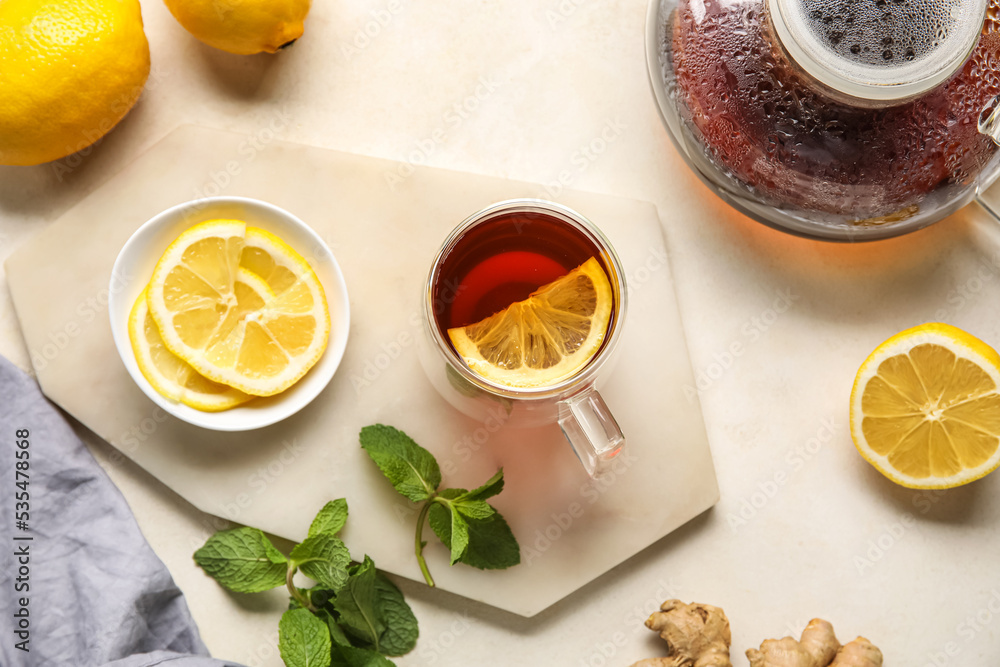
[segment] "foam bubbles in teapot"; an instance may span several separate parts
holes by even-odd
[[[840,57],[858,64],[881,67],[891,67],[904,62],[927,58],[943,45],[962,23],[963,13],[976,4],[955,0],[809,0],[803,0],[802,9],[808,28],[818,40]]]

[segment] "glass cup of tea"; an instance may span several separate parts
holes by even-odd
[[[422,365],[437,391],[460,412],[482,421],[499,423],[509,427],[539,427],[557,422],[590,476],[602,473],[626,445],[623,433],[595,385],[609,373],[626,314],[627,290],[621,261],[603,233],[579,213],[556,203],[529,198],[499,202],[468,217],[446,238],[433,261],[424,286],[422,339],[418,348]]]

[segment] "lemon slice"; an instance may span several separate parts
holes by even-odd
[[[946,324],[930,323],[903,331],[887,340],[871,354],[858,371],[851,397],[851,432],[857,449],[865,459],[886,476],[903,486],[926,489],[955,487],[983,477],[1000,465],[1000,355],[986,344],[962,330]]]
[[[613,292],[607,276],[597,258],[592,258],[568,274],[538,289],[527,298],[477,323],[465,327],[449,329],[448,334],[455,349],[475,373],[492,382],[516,388],[542,387],[554,384],[572,376],[587,364],[598,351],[606,335],[613,307]]]
[[[262,278],[275,294],[280,294],[299,282],[301,276],[312,274],[312,269],[300,255],[277,236],[263,229],[248,227],[244,240],[244,246],[240,258],[240,265],[246,268]],[[322,293],[321,286],[318,291]]]
[[[148,311],[146,289],[135,302],[129,318],[128,329],[132,348],[140,371],[158,393],[170,400],[179,402],[202,411],[215,412],[226,410],[246,402],[253,397],[227,385],[214,382],[201,375],[191,366],[170,352],[164,344],[158,328]],[[256,284],[266,287],[258,277]]]
[[[277,237],[238,221],[214,220],[190,228],[169,246],[154,270],[147,297],[150,312],[159,328],[166,347],[209,379],[232,386],[250,395],[269,396],[283,391],[300,379],[321,357],[329,337],[330,321],[323,285],[305,260]],[[256,250],[262,262],[265,254],[276,268],[260,280],[274,296],[265,300],[258,291],[241,288],[236,276],[246,248]]]

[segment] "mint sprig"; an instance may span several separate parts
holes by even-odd
[[[450,550],[450,564],[462,563],[482,569],[504,569],[520,563],[520,549],[515,537],[501,514],[485,500],[503,491],[503,472],[502,468],[482,486],[471,491],[463,489],[440,489],[442,481],[440,468],[434,456],[401,431],[390,426],[378,424],[361,429],[360,437],[361,445],[397,491],[412,502],[424,502],[418,515],[414,545],[415,554],[426,582],[430,587],[435,585],[422,552],[426,544],[422,537],[425,523],[429,522],[433,531]]]
[[[284,585],[290,595],[289,608],[279,620],[279,650],[286,667],[395,667],[389,658],[407,654],[415,647],[419,633],[417,620],[399,589],[378,570],[368,555],[360,563],[352,561],[348,548],[338,536],[349,516],[345,498],[328,502],[311,522],[307,537],[285,556],[262,531],[248,526],[215,533],[194,554],[194,561],[223,587],[238,593],[262,592]],[[520,563],[520,547],[504,518],[487,500],[501,493],[504,487],[503,469],[473,491],[442,487],[441,469],[433,455],[402,432],[385,424],[363,428],[360,435],[361,445],[397,491],[412,502],[423,502],[415,530],[415,554],[428,585],[435,586],[424,557],[423,529],[426,523],[449,550],[451,565],[461,562],[480,569],[503,569]],[[311,588],[299,588],[293,581],[298,572],[316,582]]]
[[[352,564],[349,551],[337,535],[346,522],[348,512],[346,500],[338,499],[324,506],[311,524],[308,537],[294,547],[286,558],[261,530],[246,527],[215,533],[194,555],[195,562],[225,588],[241,593],[260,592],[285,584],[291,597],[289,607],[279,622],[279,651],[287,667],[394,667],[386,656],[402,656],[414,648],[419,634],[416,618],[397,587],[376,569],[373,561],[366,555],[363,562]],[[297,571],[317,582],[312,588],[299,588],[292,582]]]

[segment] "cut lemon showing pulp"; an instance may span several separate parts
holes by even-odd
[[[448,334],[455,349],[475,373],[492,382],[516,388],[543,387],[557,383],[574,375],[592,359],[601,346],[607,333],[613,307],[613,291],[607,276],[597,258],[592,258],[568,274],[538,289],[527,298],[477,323],[465,327],[449,329]]]
[[[191,227],[172,243],[155,268],[147,296],[150,313],[159,328],[167,348],[207,378],[257,396],[273,396],[294,384],[321,358],[329,337],[330,321],[325,294],[318,278],[305,260],[277,237],[237,221],[214,220]],[[236,278],[247,248],[255,249],[254,260],[242,268],[251,275],[269,261],[273,269],[258,280],[269,297],[262,298],[262,289],[246,289]]]
[[[312,269],[299,254],[278,237],[262,229],[251,227],[247,229],[239,264],[264,279],[275,294],[279,294],[294,286],[305,288],[306,284],[298,283],[300,276],[312,273]]]
[[[253,397],[229,386],[211,381],[198,373],[195,369],[168,350],[164,344],[158,328],[148,311],[145,289],[135,303],[129,317],[128,328],[132,348],[140,371],[158,393],[171,400],[180,402],[196,409],[209,412],[226,410],[246,402]]]
[[[851,397],[851,431],[856,447],[865,459],[893,481],[911,488],[948,488],[962,485],[985,476],[1000,464],[1000,355],[986,344],[958,328],[946,324],[930,323],[903,331],[884,342],[871,354],[858,371]]]

